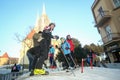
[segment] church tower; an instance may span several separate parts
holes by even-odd
[[[37,13],[37,17],[36,22],[34,27],[31,31],[22,42],[22,47],[20,51],[19,64],[28,64],[28,59],[26,54],[27,50],[31,48],[32,46],[33,48],[33,39],[32,38],[34,34],[40,32],[38,31],[43,31],[44,27],[49,25],[50,21],[46,13],[45,6],[45,4],[43,4],[42,13],[40,17],[39,12]]]
[[[49,25],[50,21],[46,13],[45,7],[45,3],[44,5],[43,3],[42,14],[40,17],[38,12],[37,14],[37,17],[35,27],[34,29],[36,32],[43,31],[44,27]]]

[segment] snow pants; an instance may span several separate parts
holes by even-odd
[[[71,54],[69,54],[65,55],[65,56],[68,61],[69,62],[65,61],[66,64],[65,64],[67,68],[70,67],[75,67],[73,65],[74,63],[71,57]]]

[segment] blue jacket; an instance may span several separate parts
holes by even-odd
[[[70,45],[66,40],[65,42],[61,44],[61,46],[62,50],[65,55],[70,54]]]
[[[51,47],[49,50],[49,54],[54,54],[55,50],[54,47]]]
[[[90,57],[87,57],[86,60],[89,65],[90,63]]]

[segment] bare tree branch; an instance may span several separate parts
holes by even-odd
[[[25,34],[25,38],[24,36],[22,40],[20,37],[21,37],[20,34],[16,33],[15,34],[16,39],[14,40],[17,40],[19,42],[24,42],[27,47],[30,48],[32,47],[32,42],[27,43],[26,41],[27,39],[27,35],[32,31],[33,27],[31,26],[29,26],[29,28],[27,32]],[[32,41],[30,39],[27,40]]]
[[[20,40],[20,35],[17,33],[15,33],[16,40],[19,42],[22,42],[21,38]]]

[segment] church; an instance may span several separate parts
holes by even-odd
[[[28,60],[26,53],[28,49],[33,47],[33,39],[32,38],[34,34],[40,32],[38,31],[43,31],[44,27],[49,25],[50,21],[50,20],[47,15],[46,12],[45,7],[44,3],[43,5],[41,17],[38,12],[36,22],[34,27],[30,32],[25,38],[22,42],[22,44],[21,42],[22,46],[20,52],[19,62],[17,63],[22,64],[28,64],[29,63]]]
[[[40,32],[38,31],[43,31],[44,27],[48,26],[50,22],[50,20],[47,15],[46,12],[44,3],[43,5],[41,17],[38,13],[37,16],[36,22],[34,27],[30,32],[25,38],[22,42],[21,44],[22,44],[21,50],[20,51],[20,55],[18,64],[29,64],[27,55],[26,54],[27,50],[33,47],[33,38],[32,38],[34,34]],[[58,40],[54,39],[52,39],[51,42],[51,44],[55,47],[56,45],[59,46],[61,42],[58,38]],[[58,53],[56,49],[55,48],[56,51],[56,53]]]

